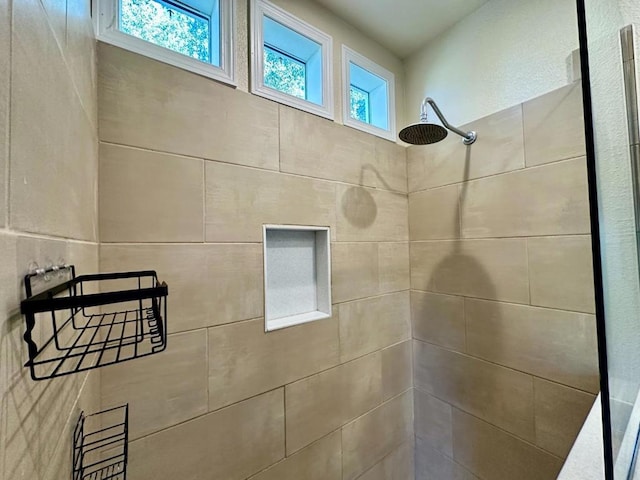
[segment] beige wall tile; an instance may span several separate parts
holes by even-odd
[[[359,480],[415,480],[414,457],[414,449],[413,442],[409,441],[402,445],[393,452],[387,456],[364,474],[357,479]]]
[[[411,313],[413,338],[429,343],[433,343],[445,347],[461,352],[466,351],[466,341],[464,313],[464,299],[461,297],[416,291],[411,291]]]
[[[39,425],[36,404],[42,392],[43,384],[34,382],[30,378],[27,370],[23,366],[28,357],[22,336],[24,332],[24,320],[19,311],[19,300],[24,295],[20,290],[20,275],[24,272],[18,260],[16,237],[0,232],[0,261],[3,266],[0,270],[0,365],[0,414],[2,418],[0,422],[0,480],[37,478],[36,470],[39,457],[38,444]]]
[[[379,286],[378,293],[388,293],[397,291],[410,289],[410,280],[409,245],[408,241],[403,243],[378,243]]]
[[[595,395],[583,392],[535,377],[534,382],[536,414],[536,445],[562,458],[566,458],[595,400]]]
[[[204,180],[204,161],[107,144],[100,144],[99,212],[100,238],[102,242],[202,242],[204,238],[203,216]],[[145,184],[153,188],[144,188]]]
[[[404,442],[413,434],[413,393],[409,391],[387,402],[343,427],[342,432],[343,460],[343,480],[349,480],[355,479]]]
[[[531,290],[531,303],[535,305],[591,313],[595,312],[591,241],[590,236],[573,236],[569,237],[528,238],[528,249]]]
[[[280,330],[265,333],[263,318],[209,329],[209,408],[213,410],[251,396],[278,387],[337,365],[339,360],[338,331],[338,320],[335,316],[330,319],[322,320]]]
[[[414,424],[416,437],[421,439],[421,444],[425,444],[450,457],[453,457],[452,422],[452,409],[451,405],[417,389],[414,389],[414,408],[415,422]]]
[[[329,226],[334,227],[333,236],[335,232],[335,186],[329,182],[287,175],[213,162],[206,162],[206,240],[210,242],[261,242],[263,234],[262,230],[263,224],[283,224]]]
[[[408,182],[407,175],[407,148],[390,141],[373,136],[375,161],[374,168],[364,166],[364,173],[365,185],[388,190],[395,190],[400,192],[407,193]]]
[[[149,269],[156,270],[161,281],[166,281],[169,287],[168,306],[168,331],[171,333],[254,318],[263,315],[262,249],[260,245],[245,244],[189,245],[116,245],[102,244],[100,251],[100,267],[103,272]]]
[[[585,155],[584,119],[582,106],[582,91],[580,81],[527,102],[523,105],[524,119],[524,130],[527,166],[538,165],[559,160]]]
[[[458,199],[459,195],[458,185],[453,185],[414,193],[409,195],[409,218],[410,240],[460,239],[460,216]]]
[[[100,42],[98,46],[100,139],[107,142],[129,145],[202,158],[278,170],[278,105],[264,99],[243,93],[200,76]]]
[[[451,458],[446,456],[430,446],[424,439],[418,437],[416,440],[416,480],[476,480],[477,478],[460,465],[454,462]]]
[[[591,315],[526,306],[466,299],[465,308],[468,352],[472,355],[545,378],[595,393],[599,390],[599,382],[595,318]]]
[[[344,362],[409,339],[411,335],[409,305],[409,292],[400,292],[353,302],[338,305],[340,321],[340,360]]]
[[[374,408],[382,403],[382,369],[381,352],[375,353],[288,385],[285,389],[286,415],[286,432],[287,454],[293,453]]]
[[[14,3],[13,14],[14,24],[12,41],[13,49],[11,71],[13,85],[21,86],[11,90],[11,134],[10,223],[16,230],[88,240],[97,240],[97,142],[94,129],[85,115],[58,47],[49,27],[42,6],[36,0],[27,0]],[[42,77],[32,72],[47,70],[47,89],[42,89]]]
[[[280,161],[281,171],[291,173],[396,191],[407,192],[406,154],[404,147],[378,139],[374,136],[292,108],[280,106]]]
[[[456,461],[481,478],[499,479],[544,480],[556,478],[562,466],[561,460],[485,422],[454,408],[453,417],[454,445],[454,457]]]
[[[382,384],[383,400],[387,400],[402,393],[411,388],[413,384],[412,365],[412,344],[410,340],[387,348],[382,350]]]
[[[167,349],[161,354],[101,369],[101,401],[103,409],[128,403],[132,411],[129,434],[132,440],[183,422],[204,414],[208,412],[207,377],[207,338],[206,330],[197,330],[192,332],[170,335],[167,340]]]
[[[535,440],[534,423],[533,382],[531,376],[493,364],[418,341],[414,341],[414,377],[415,387],[461,409],[479,417],[501,428],[531,441]]]
[[[471,182],[465,186],[466,190],[465,200],[461,202],[462,236],[469,238],[502,237],[590,233],[590,226],[587,181],[585,159],[579,158],[549,165],[519,171]]]
[[[221,410],[132,442],[129,448],[130,455],[128,473],[132,478],[166,480],[199,480],[205,478],[218,478],[228,480],[243,480],[284,458],[284,401],[283,388],[250,399]]]
[[[340,431],[336,431],[295,454],[284,459],[284,460],[251,478],[252,480],[342,480],[342,466],[341,435]]]
[[[91,13],[91,3],[84,0],[67,0],[67,29],[65,57],[82,105],[92,125],[97,126],[97,109],[98,105],[97,90],[97,47]]]
[[[529,292],[526,244],[525,239],[492,239],[490,240],[415,242],[410,244],[411,264],[411,288],[419,290],[524,303],[529,302]]]
[[[466,131],[475,130],[478,134],[478,140],[471,147],[466,147],[457,135],[451,134],[443,141],[433,145],[408,148],[408,175],[410,192],[451,184],[513,170],[524,168],[524,150],[522,128],[522,109],[519,105],[476,121],[461,128]]]
[[[379,290],[379,280],[378,245],[374,243],[333,243],[332,248],[332,302],[338,303],[376,295]],[[387,272],[397,271],[395,267],[390,267]],[[391,259],[385,258],[385,264],[391,264]],[[399,281],[397,279],[392,282],[387,282],[394,284]]]
[[[9,107],[10,99],[9,95],[10,89],[10,38],[11,34],[10,23],[9,3],[6,0],[0,3],[0,142],[2,146],[0,146],[0,226],[6,225],[6,195],[7,187],[6,166],[8,161],[9,139]]]
[[[408,241],[408,204],[407,195],[403,194],[340,184],[336,184],[337,195],[336,202],[337,213],[337,240],[342,242],[357,241]]]

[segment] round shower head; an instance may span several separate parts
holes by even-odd
[[[425,122],[421,122],[406,127],[400,131],[399,138],[404,142],[415,145],[424,145],[436,143],[447,137],[448,131],[442,126]]]

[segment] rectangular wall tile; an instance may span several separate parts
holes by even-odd
[[[212,81],[204,81],[199,75],[99,42],[99,105],[100,139],[107,142],[152,149],[160,151],[269,169],[278,170],[278,105]]]
[[[374,243],[336,243],[331,245],[332,263],[332,302],[338,303],[376,295],[379,290],[379,276],[378,245]]]
[[[585,155],[584,121],[581,83],[577,82],[527,102],[523,105],[524,119],[524,130],[527,166],[537,165]]]
[[[390,142],[379,141],[374,136],[292,108],[280,106],[280,159],[281,171],[285,172],[390,190],[405,192],[407,187],[405,148]]]
[[[9,107],[10,99],[9,95],[10,89],[10,39],[11,35],[9,5],[7,1],[0,2],[0,142],[2,146],[0,146],[0,227],[6,225],[6,189],[7,185],[6,170],[6,166],[8,161],[9,139]]]
[[[529,293],[526,239],[491,239],[485,240],[413,242],[410,246],[411,262],[411,288],[418,290],[523,303],[529,303]]]
[[[460,188],[466,189],[465,198],[461,203],[462,231],[463,237],[474,238],[577,234],[590,233],[589,207],[585,158],[580,158],[510,173],[472,182]]]
[[[200,480],[204,475],[227,480],[243,480],[284,458],[284,401],[283,388],[250,399],[221,410],[135,441],[130,444],[129,474],[132,478],[166,480]]]
[[[519,105],[473,122],[461,128],[465,131],[474,130],[478,133],[478,140],[470,147],[465,146],[457,135],[451,134],[444,141],[428,146],[415,146],[408,148],[408,175],[410,192],[451,184],[513,170],[524,168],[524,150],[522,130],[522,109]]]
[[[416,480],[477,480],[477,478],[468,471],[448,457],[430,446],[424,439],[418,437],[416,440],[416,450],[415,454],[416,458]]]
[[[108,367],[101,370],[101,397],[103,409],[128,403],[132,411],[129,434],[132,440],[183,422],[208,412],[207,377],[207,345],[206,330],[197,330],[192,332],[170,335],[167,341],[167,350],[160,355],[148,357],[134,361]]]
[[[566,458],[595,400],[596,396],[541,379],[535,377],[534,382],[536,414],[536,442],[537,446],[562,458]]]
[[[387,293],[410,289],[410,281],[409,242],[402,243],[378,243],[378,250],[379,284],[378,293]]]
[[[320,320],[297,326],[265,333],[263,318],[209,329],[209,408],[213,410],[243,399],[278,387],[337,365],[339,361],[338,330],[338,320],[335,316],[330,319]]]
[[[359,480],[415,480],[414,457],[414,446],[412,441],[408,441],[375,465],[364,474],[357,479]]]
[[[408,392],[393,399],[343,427],[342,432],[343,460],[343,480],[349,480],[355,479],[404,442],[413,434],[413,409],[412,392]]]
[[[402,393],[411,388],[413,384],[412,378],[412,343],[409,339],[408,341],[392,346],[382,350],[382,384],[383,400],[387,400]]]
[[[595,312],[591,241],[590,236],[571,236],[566,237],[528,238],[529,267],[531,288],[531,303],[535,305],[591,313]]]
[[[339,304],[340,328],[340,359],[344,362],[409,339],[411,334],[410,329],[409,296],[408,291],[391,294],[343,304]]]
[[[78,98],[65,63],[49,26],[42,5],[34,0],[16,1],[13,7],[12,63],[11,68],[12,85],[20,87],[11,89],[10,196],[10,224],[15,230],[87,240],[97,240],[97,139],[95,130],[88,120]],[[47,71],[47,88],[42,88],[42,77],[32,72]]]
[[[301,380],[286,386],[285,390],[286,412],[286,431],[287,453],[289,455],[374,408],[382,403],[382,364],[380,351]]]
[[[561,460],[485,422],[458,410],[454,410],[453,414],[454,450],[454,459],[480,478],[495,479],[545,480],[556,478],[562,466]]]
[[[422,439],[421,443],[429,446],[450,457],[453,457],[452,422],[452,406],[418,389],[414,389],[414,397],[415,433],[417,438]]]
[[[408,204],[407,195],[398,193],[353,186],[338,184],[336,188],[337,194],[336,203],[337,213],[337,240],[342,242],[359,241],[408,241]]]
[[[457,185],[443,187],[409,194],[409,214],[410,240],[459,239],[460,233],[459,190]]]
[[[414,340],[414,357],[415,387],[465,411],[484,419],[489,422],[522,438],[535,441],[534,424],[533,381],[531,376],[465,355],[456,353]]]
[[[591,315],[526,306],[467,299],[465,306],[465,313],[467,329],[467,347],[470,354],[484,359],[594,393],[599,390],[599,381],[595,319]]]
[[[429,343],[435,344],[461,352],[466,351],[466,339],[464,313],[464,299],[461,297],[416,291],[411,291],[411,314],[413,338]]]
[[[204,183],[204,161],[195,159],[106,144],[100,144],[99,210],[100,239],[104,242],[202,242],[204,238],[203,215]]]
[[[327,226],[334,227],[331,235],[335,237],[335,185],[329,182],[241,167],[214,162],[206,162],[206,241],[211,242],[262,242],[262,224],[284,224]]]
[[[258,244],[210,245],[116,245],[102,244],[100,252],[100,267],[102,272],[112,272],[150,269],[157,271],[159,279],[168,283],[170,293],[167,300],[168,310],[168,329],[170,333],[200,328],[254,318],[263,315],[262,248]]]
[[[342,466],[341,435],[340,431],[336,431],[282,461],[253,477],[249,480],[342,480]]]

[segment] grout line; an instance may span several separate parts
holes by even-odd
[[[455,293],[444,293],[435,291],[423,290],[413,288],[410,292],[416,292],[442,296],[455,297],[478,301],[490,302],[508,305],[541,309],[560,312],[571,313],[578,315],[585,315],[594,316],[595,312],[588,312],[576,310],[562,309],[564,308],[540,305],[536,305],[528,303],[521,303],[510,301],[495,299],[480,297],[473,297],[473,296]]]
[[[217,164],[252,170],[259,172],[275,174],[296,178],[301,178],[315,181],[348,186],[354,186],[383,193],[393,194],[398,196],[407,197],[407,192],[403,192],[399,190],[388,189],[347,182],[341,180],[337,180],[306,175],[288,172],[282,172],[277,169],[271,169],[237,163],[216,159],[205,158],[201,156],[190,155],[179,153],[174,153],[150,148],[107,141],[100,139],[100,143],[107,145],[144,151],[182,158],[203,160],[207,162],[211,162]]]
[[[419,339],[414,339],[414,341],[419,342],[425,345],[435,347],[441,350],[468,358],[474,360],[502,368],[508,370],[522,374],[566,387],[589,395],[595,396],[598,394],[593,392],[548,378],[543,377],[539,375],[509,366],[504,365],[491,360],[473,355],[469,353],[457,351],[445,346]],[[423,392],[425,391],[416,386],[415,388]]]
[[[107,246],[183,246],[206,245],[262,245],[262,240],[258,241],[207,241],[203,242],[199,241],[185,242],[163,242],[161,241],[157,242],[139,241],[141,242],[131,241],[107,241],[99,242]],[[332,245],[358,245],[369,244],[373,245],[384,244],[409,244],[409,241],[405,240],[371,241],[335,241],[331,240]]]
[[[549,238],[576,237],[591,237],[591,232],[581,232],[579,233],[564,233],[540,235],[505,236],[479,237],[448,238],[421,239],[419,240],[413,239],[408,241],[411,243],[437,243],[454,242],[477,241],[509,240],[522,240],[526,239]]]
[[[471,179],[446,183],[409,192],[409,196],[423,192],[429,191],[445,187],[450,187],[454,185],[460,185],[482,181],[486,179],[512,174],[534,169],[547,167],[561,163],[566,163],[580,159],[586,158],[586,153],[578,155],[560,159],[537,165],[528,166],[515,168],[510,170],[487,175]]]

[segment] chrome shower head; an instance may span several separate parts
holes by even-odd
[[[400,131],[399,136],[400,139],[405,142],[414,145],[426,145],[436,143],[447,137],[448,131],[443,127],[439,125],[425,122],[421,122],[406,127]]]
[[[438,107],[433,99],[428,97],[424,99],[421,108],[421,113],[420,122],[406,127],[400,131],[399,138],[404,142],[415,145],[424,145],[436,143],[446,138],[448,134],[447,129],[461,136],[465,145],[471,145],[476,141],[477,135],[475,131],[465,132],[449,124]],[[427,113],[427,105],[431,105],[434,111],[444,126],[428,122]]]

